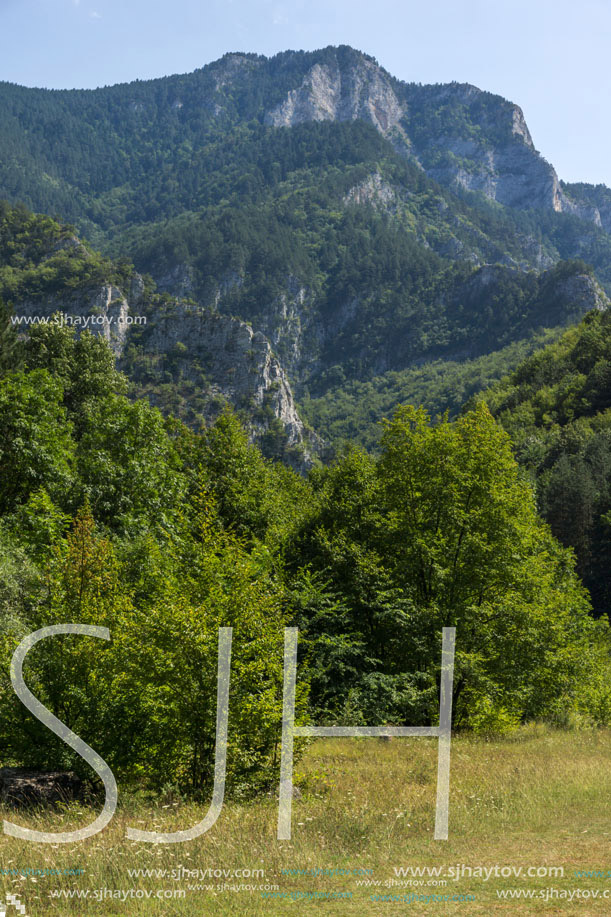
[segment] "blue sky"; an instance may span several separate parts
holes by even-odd
[[[89,87],[194,70],[230,51],[253,51],[269,55],[290,48],[312,49],[330,44],[349,44],[374,55],[389,71],[403,80],[424,82],[467,81],[521,104],[537,147],[556,167],[562,179],[611,183],[611,65],[611,0],[372,0],[140,0],[0,0],[0,80],[54,88]]]

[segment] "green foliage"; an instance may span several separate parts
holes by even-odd
[[[0,375],[21,368],[21,350],[16,332],[11,321],[11,311],[4,303],[0,295]]]
[[[50,93],[0,86],[0,188],[8,198],[71,220],[117,261],[113,262],[79,242],[72,227],[0,202],[0,375],[0,743],[7,760],[38,766],[81,764],[20,707],[7,681],[10,655],[23,635],[46,624],[72,620],[109,626],[112,643],[66,636],[35,648],[25,673],[35,693],[106,758],[125,781],[178,784],[193,794],[209,790],[213,769],[218,627],[235,627],[228,778],[235,794],[268,785],[276,763],[281,714],[283,626],[290,621],[301,628],[299,716],[309,714],[321,722],[424,724],[437,718],[441,628],[457,625],[455,723],[480,732],[507,731],[527,719],[610,721],[608,627],[593,619],[570,550],[599,610],[607,609],[611,470],[608,317],[596,314],[546,349],[531,352],[584,312],[580,291],[595,289],[589,260],[603,282],[610,283],[611,237],[570,214],[511,211],[478,195],[442,189],[368,123],[308,123],[289,130],[269,128],[265,117],[316,63],[343,66],[361,60],[349,47],[307,54],[229,57],[194,74],[92,92]],[[265,402],[253,419],[266,429],[260,453],[222,400],[211,406],[210,381],[184,341],[159,360],[142,345],[175,304],[148,279],[139,301],[152,325],[131,332],[123,364],[134,383],[130,391],[105,340],[48,322],[19,340],[9,310],[52,313],[111,282],[127,294],[135,277],[130,259],[156,276],[162,290],[181,291],[263,328],[292,372],[307,416],[330,440],[360,442],[379,456],[352,447],[304,481],[269,458],[292,460]],[[510,141],[511,106],[485,92],[467,104],[465,87],[451,86],[444,101],[430,104],[438,88],[394,86],[410,109],[410,133],[428,170],[444,170],[454,153],[439,154],[428,139],[449,135],[478,148]],[[450,412],[520,363],[515,373],[488,393],[492,411],[514,438],[518,460],[536,480],[536,491],[513,459],[510,440],[483,405],[430,422],[425,409],[400,408],[387,423],[379,448],[374,428],[403,401],[423,403],[435,414]],[[191,423],[165,418],[138,395]],[[561,543],[537,516],[538,506]]]
[[[229,785],[234,793],[245,793],[270,782],[276,765],[281,715],[283,627],[287,618],[285,587],[277,569],[283,540],[308,500],[307,484],[287,469],[273,466],[251,445],[234,417],[223,415],[216,426],[197,435],[143,402],[129,402],[122,393],[126,381],[115,371],[108,345],[99,338],[44,324],[36,329],[24,346],[28,369],[0,378],[2,496],[0,530],[0,743],[8,759],[32,766],[82,767],[82,762],[26,712],[13,693],[8,679],[10,657],[20,638],[39,627],[66,621],[109,626],[112,643],[73,637],[58,638],[37,646],[27,664],[26,679],[41,701],[103,755],[124,781],[139,781],[156,788],[170,782],[192,792],[208,791],[213,773],[216,705],[216,660],[219,626],[234,627],[230,714]],[[302,678],[298,711],[302,714],[308,687]]]
[[[12,513],[28,499],[29,494],[44,487],[53,496],[59,497],[69,491],[73,481],[74,453],[71,424],[63,406],[63,390],[61,382],[41,368],[29,373],[19,372],[0,379],[0,514]]]
[[[350,384],[441,359],[460,361],[496,351],[545,327],[560,327],[581,314],[580,303],[542,295],[533,271],[577,256],[593,264],[602,282],[610,283],[611,239],[605,231],[570,214],[512,210],[475,194],[441,187],[426,174],[443,174],[444,155],[469,171],[486,151],[519,141],[512,134],[514,106],[499,97],[454,83],[446,88],[399,84],[386,75],[410,114],[401,124],[419,161],[398,151],[399,134],[384,136],[363,120],[312,122],[286,129],[270,128],[268,114],[314,65],[361,68],[369,59],[342,46],[306,54],[293,52],[269,60],[253,55],[230,56],[192,74],[87,92],[47,93],[3,84],[0,94],[6,103],[0,115],[0,189],[9,198],[75,222],[81,232],[124,263],[113,265],[75,241],[72,231],[42,217],[36,227],[23,207],[0,215],[0,292],[9,302],[70,290],[113,276],[125,291],[130,272],[126,257],[153,274],[163,290],[178,292],[257,324],[273,339],[286,368],[299,349],[304,358],[296,373],[301,395],[319,397],[337,385],[336,366]],[[204,414],[201,394],[175,378],[180,358],[174,353],[164,368],[170,378],[138,378],[139,392],[193,423]],[[297,298],[305,342],[295,343],[280,317],[288,299]],[[436,150],[439,138],[451,138],[472,151],[472,158]],[[500,265],[491,284],[480,284],[476,265]],[[145,371],[141,354],[133,352],[130,368]],[[268,455],[277,455],[279,445],[270,430]]]
[[[219,527],[213,501],[202,493],[199,503],[186,518],[179,537],[165,545],[169,558],[160,559],[153,543],[148,546],[157,569],[155,594],[147,599],[137,593],[111,541],[97,532],[88,506],[81,511],[49,567],[47,593],[36,613],[37,626],[67,621],[108,625],[112,635],[111,645],[81,637],[57,638],[41,644],[28,663],[27,677],[40,699],[99,751],[123,779],[142,779],[155,788],[170,782],[192,792],[209,789],[214,771],[218,627],[234,627],[231,677],[228,782],[233,792],[242,792],[272,778],[281,712],[283,621],[277,588],[237,540]],[[28,715],[13,696],[0,718],[4,747],[10,747],[13,756],[31,765],[82,766],[80,760]]]
[[[114,355],[103,338],[86,331],[77,338],[72,328],[51,322],[31,326],[23,348],[25,362],[29,369],[46,369],[62,382],[64,393],[64,402],[68,415],[73,422],[78,434],[93,422],[89,415],[96,405],[111,393],[125,394],[127,387],[126,379],[115,369]]]
[[[306,199],[321,192],[329,213],[340,210],[344,194],[383,163],[386,176],[401,189],[401,198],[422,241],[443,253],[467,259],[474,251],[483,262],[507,261],[534,266],[539,258],[573,258],[580,252],[607,277],[611,242],[605,231],[570,214],[540,213],[515,214],[475,194],[442,192],[414,162],[405,162],[392,145],[397,136],[382,137],[371,125],[360,121],[302,124],[287,130],[267,127],[266,116],[296,88],[314,65],[348,69],[376,62],[346,46],[310,52],[287,52],[268,59],[254,55],[228,56],[193,73],[93,90],[49,93],[3,83],[0,89],[0,187],[4,196],[40,212],[61,214],[97,243],[109,242],[121,252],[126,231],[145,257],[152,244],[161,252],[160,272],[189,261],[202,262],[190,244],[186,223],[172,225],[175,218],[196,216],[217,207],[229,208],[232,219],[240,221],[242,208],[273,200],[282,208],[286,193],[298,189]],[[455,83],[445,87],[401,83],[385,75],[410,114],[401,126],[427,172],[442,174],[449,163],[469,173],[485,152],[517,141],[512,132],[514,105],[500,97]],[[599,189],[570,185],[568,196],[595,204],[606,201]],[[277,258],[269,245],[274,264],[299,251],[287,231]],[[448,138],[473,153],[460,156],[446,149]],[[70,278],[69,258],[59,252],[58,262]],[[166,246],[156,244],[165,235]]]
[[[79,242],[72,227],[60,225],[49,217],[35,215],[22,206],[11,207],[4,201],[0,201],[0,293],[8,303],[17,302],[24,298],[34,299],[59,293],[68,294],[79,285],[97,285],[114,273],[111,263]]]
[[[500,350],[462,362],[447,360],[436,360],[422,366],[398,371],[391,371],[367,381],[354,380],[332,388],[318,397],[303,396],[299,405],[302,415],[327,442],[336,445],[349,442],[362,446],[370,452],[378,451],[381,420],[391,415],[396,406],[403,403],[422,404],[433,417],[448,410],[451,417],[457,416],[465,403],[480,391],[485,390],[508,373],[533,351],[559,336],[561,329],[554,329],[508,345]]]
[[[545,716],[559,723],[567,714],[602,723],[609,715],[607,628],[590,617],[587,599],[574,574],[572,557],[537,518],[532,488],[520,476],[506,435],[483,406],[457,419],[431,425],[423,409],[403,408],[387,423],[378,460],[355,448],[345,452],[334,466],[313,471],[308,481],[262,457],[231,414],[223,413],[214,425],[196,433],[141,402],[128,402],[103,342],[43,325],[25,345],[26,368],[0,379],[4,483],[0,537],[0,738],[6,760],[34,766],[82,767],[82,763],[23,709],[8,681],[9,659],[21,637],[41,626],[70,621],[108,626],[111,643],[68,636],[43,642],[29,656],[25,677],[36,695],[107,759],[123,781],[159,788],[169,782],[195,794],[208,793],[213,775],[218,627],[234,626],[228,775],[232,793],[243,794],[269,785],[275,773],[281,722],[283,628],[292,621],[301,627],[298,714],[325,722],[421,724],[434,721],[437,709],[441,627],[455,623],[458,633],[455,692],[456,724],[481,731],[506,730],[519,721]]]
[[[261,540],[277,550],[309,502],[309,490],[303,479],[284,467],[264,459],[259,449],[249,443],[247,436],[236,417],[226,410],[212,426],[204,430],[200,436],[190,436],[189,464],[193,470],[200,469],[217,504],[219,513],[227,527],[242,538]]]
[[[575,549],[578,570],[591,593],[597,613],[609,612],[611,605],[608,571],[611,554],[611,533],[608,522],[611,505],[611,404],[610,400],[611,320],[608,312],[594,312],[587,315],[580,325],[570,330],[555,343],[533,354],[508,377],[485,394],[493,412],[515,440],[517,459],[536,481],[540,510],[561,542]]]
[[[353,711],[355,695],[377,722],[398,721],[413,724],[435,716],[436,680],[442,626],[457,626],[455,706],[456,722],[483,728],[535,717],[553,716],[563,706],[574,709],[590,679],[603,686],[608,673],[605,627],[598,628],[589,616],[587,598],[573,571],[571,555],[561,549],[538,518],[531,486],[522,478],[511,452],[509,439],[483,405],[452,423],[445,418],[432,427],[423,409],[401,408],[386,426],[377,463],[360,452],[350,451],[318,479],[319,506],[294,543],[292,564],[309,567],[329,589],[327,600],[314,590],[312,612],[303,611],[300,620],[310,640],[313,698],[325,709],[339,715]],[[328,638],[337,631],[341,636],[337,646]]]

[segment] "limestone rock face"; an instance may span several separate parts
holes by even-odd
[[[210,309],[174,300],[163,308],[150,308],[145,296],[143,278],[136,273],[132,279],[129,298],[111,282],[92,289],[79,289],[71,294],[19,303],[18,314],[73,326],[80,333],[85,330],[104,337],[110,344],[120,369],[139,382],[138,367],[146,363],[150,390],[146,392],[151,402],[162,407],[157,390],[160,385],[172,378],[179,389],[187,383],[204,406],[203,413],[208,421],[217,416],[222,405],[228,403],[243,412],[253,441],[263,442],[273,423],[280,421],[286,460],[299,470],[304,471],[312,464],[318,443],[316,436],[307,435],[297,410],[288,378],[267,337],[244,322]],[[294,348],[300,337],[287,323],[284,335]],[[227,289],[239,280],[227,281]],[[288,317],[288,306],[285,302],[284,315]],[[282,336],[277,328],[277,340]]]
[[[599,226],[607,233],[611,232],[611,189],[603,185],[590,185],[582,183],[563,185],[563,189],[570,211],[583,219],[587,219]]]
[[[266,304],[257,320],[257,327],[270,341],[284,368],[295,378],[304,378],[316,367],[325,339],[325,327],[321,324],[316,295],[291,275],[287,275],[285,289],[270,302]],[[222,305],[222,297],[218,304]]]
[[[609,299],[600,285],[592,275],[584,273],[574,273],[563,279],[554,280],[553,294],[551,298],[554,308],[560,308],[568,320],[578,320],[587,312],[593,310],[604,311],[609,308]],[[503,274],[512,269],[504,266],[492,264],[485,264],[471,276],[463,288],[464,294],[480,292],[493,287],[502,279]],[[517,273],[515,267],[513,271]]]
[[[442,183],[459,185],[468,190],[481,191],[488,197],[508,206],[523,209],[535,208],[559,211],[566,209],[558,178],[554,168],[524,143],[514,143],[498,150],[458,141],[447,142],[445,150],[469,160],[469,168],[448,166],[429,169],[430,176]]]
[[[534,145],[521,108],[518,105],[513,106],[512,119],[512,130],[513,134],[521,137],[527,146],[534,150]]]
[[[504,205],[521,209],[549,209],[569,212],[601,226],[601,216],[596,207],[570,198],[564,192],[553,167],[536,150],[522,110],[519,106],[467,84],[424,86],[403,83],[392,78],[373,59],[354,53],[348,62],[336,55],[314,64],[296,87],[289,90],[284,100],[265,113],[264,123],[273,127],[291,127],[308,122],[365,120],[394,142],[395,147],[416,160],[428,175],[443,184],[480,192]],[[457,111],[458,118],[439,119],[438,112]]]
[[[350,190],[346,195],[344,199],[344,203],[369,204],[382,210],[390,210],[396,198],[396,193],[392,186],[387,182],[385,182],[379,172],[375,172]]]
[[[104,284],[92,301],[90,308],[91,313],[100,316],[104,321],[98,326],[101,330],[99,331],[109,343],[117,357],[121,354],[125,346],[128,330],[130,317],[128,301],[120,289],[111,284]]]
[[[291,388],[283,368],[273,354],[270,343],[261,332],[255,332],[249,324],[208,309],[176,303],[168,315],[158,317],[141,335],[139,343],[144,354],[173,356],[175,372],[178,368],[182,377],[197,381],[201,370],[211,381],[212,394],[223,398],[238,407],[271,408],[274,416],[284,425],[288,446],[297,446],[305,442],[304,427],[296,409]],[[255,435],[263,436],[266,431],[267,422],[255,419],[252,424]],[[198,367],[197,375],[193,368],[195,362]]]
[[[17,310],[20,315],[50,319],[59,324],[73,327],[79,332],[88,330],[95,334],[103,336],[108,342],[116,357],[120,357],[124,349],[132,319],[127,298],[121,290],[112,283],[106,283],[101,286],[87,290],[80,289],[73,294],[46,297],[43,304],[40,300],[28,300],[20,303]]]
[[[363,57],[358,65],[345,69],[340,68],[339,64],[315,64],[305,76],[299,88],[290,90],[285,100],[265,115],[265,123],[275,127],[291,127],[305,122],[318,121],[347,121],[361,119],[369,122],[385,135],[398,125],[403,115],[403,109],[389,81],[376,64]]]
[[[555,169],[536,150],[522,111],[520,107],[499,97],[483,92],[472,84],[452,84],[437,86],[405,86],[405,96],[408,102],[408,116],[406,129],[412,140],[412,151],[428,175],[443,184],[480,192],[504,205],[521,209],[552,209],[558,211],[565,209],[566,203]]]
[[[579,318],[589,310],[606,311],[610,305],[609,298],[593,276],[586,274],[575,274],[560,283],[557,288],[558,298],[572,305],[575,317]]]
[[[244,71],[254,70],[261,65],[250,57],[244,54],[236,53],[229,53],[211,66],[214,68],[214,81],[218,92],[226,86],[231,86]]]

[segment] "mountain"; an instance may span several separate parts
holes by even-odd
[[[117,348],[140,393],[190,418],[209,415],[218,394],[245,409],[257,435],[292,448],[306,443],[298,410],[330,440],[350,436],[356,423],[366,441],[372,440],[371,427],[397,396],[456,408],[439,389],[439,365],[450,368],[468,396],[508,372],[537,345],[593,309],[606,309],[611,288],[611,191],[603,187],[563,183],[536,149],[519,106],[465,83],[427,86],[399,82],[368,56],[343,45],[312,52],[285,52],[272,58],[234,53],[193,73],[93,90],[47,91],[0,83],[0,196],[75,224],[74,239],[86,238],[123,272],[128,261],[156,284],[145,329],[133,327]],[[28,308],[29,293],[4,292],[16,310]],[[115,285],[130,309],[145,309],[125,286]],[[370,408],[358,399],[358,386],[377,394]],[[349,391],[356,405],[352,416],[340,417]],[[47,301],[47,314],[62,301]]]
[[[149,277],[145,279],[125,263],[118,265],[92,251],[75,236],[72,229],[43,216],[35,216],[23,208],[0,203],[0,301],[6,301],[14,314],[8,326],[23,335],[32,323],[51,322],[101,335],[107,340],[115,356],[118,368],[129,373],[133,397],[147,396],[154,405],[197,426],[214,420],[228,403],[235,408],[264,452],[304,471],[312,462],[310,442],[317,439],[307,433],[298,415],[289,382],[265,338],[245,322],[158,293]]]
[[[608,228],[608,207],[585,185],[561,185],[552,166],[537,153],[520,107],[468,84],[423,85],[397,81],[372,58],[346,46],[311,52],[285,52],[270,59],[252,54],[230,54],[194,73],[91,90],[39,90],[0,83],[2,139],[2,187],[37,210],[63,209],[66,215],[107,231],[138,216],[125,211],[129,201],[146,206],[143,198],[150,189],[167,190],[173,170],[177,204],[209,202],[219,197],[218,181],[209,182],[210,171],[230,176],[231,154],[228,135],[239,126],[241,142],[254,139],[260,126],[291,127],[317,123],[365,122],[440,183],[483,192],[487,197],[511,207],[573,213]],[[148,202],[168,216],[173,202],[153,196]],[[205,174],[206,188],[192,184]]]

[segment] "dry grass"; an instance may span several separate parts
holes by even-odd
[[[315,742],[297,768],[296,779],[304,795],[294,803],[292,841],[279,843],[275,838],[277,807],[275,798],[225,806],[217,825],[205,836],[188,844],[157,847],[126,841],[126,825],[173,830],[191,825],[202,817],[202,807],[181,804],[149,811],[140,803],[126,801],[106,831],[80,844],[67,847],[29,844],[0,835],[0,868],[85,868],[82,877],[1,878],[5,889],[20,895],[30,917],[45,915],[128,915],[151,917],[193,915],[323,914],[327,915],[412,914],[446,915],[611,914],[611,900],[499,900],[496,891],[505,888],[608,889],[611,896],[611,879],[575,878],[573,870],[611,870],[611,731],[574,733],[552,732],[541,727],[525,729],[510,738],[492,740],[458,737],[453,742],[449,841],[433,841],[436,764],[435,740],[328,739]],[[129,878],[127,868],[179,868],[265,869],[265,880],[237,879],[234,883],[276,883],[283,892],[352,892],[351,900],[332,901],[263,899],[258,891],[187,891],[184,900],[82,901],[51,898],[49,892],[59,889],[186,889],[190,880]],[[395,866],[453,866],[563,866],[565,878],[465,878],[441,888],[422,886],[418,892],[474,894],[475,902],[394,903],[371,900],[371,894],[403,894],[410,889],[358,886],[353,876],[286,877],[281,869],[371,869],[374,881],[393,880]],[[93,814],[74,807],[65,811],[10,818],[43,830],[66,830],[89,822]],[[205,879],[214,886],[220,879]]]

